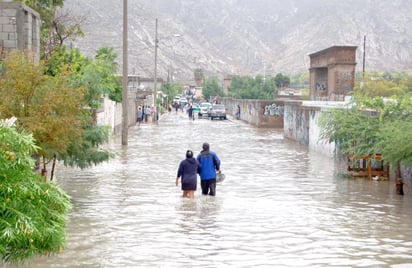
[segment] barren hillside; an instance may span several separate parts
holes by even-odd
[[[159,41],[158,60],[159,77],[191,81],[194,68],[202,68],[208,74],[221,76],[227,74],[258,74],[273,75],[279,72],[289,74],[308,71],[309,66],[309,54],[333,45],[357,45],[358,70],[362,70],[363,40],[366,35],[366,70],[390,71],[404,69],[412,69],[412,32],[408,29],[412,23],[412,1],[404,0],[387,1],[383,0],[310,0],[306,1],[296,0],[287,1],[279,0],[163,0],[128,0],[129,28],[129,73],[151,76],[154,70],[154,47],[155,21],[158,17],[158,37]],[[121,63],[122,48],[123,0],[65,0],[66,7],[83,16],[88,16],[88,22],[84,26],[86,37],[73,43],[89,56],[93,56],[96,49],[102,46],[114,47]]]

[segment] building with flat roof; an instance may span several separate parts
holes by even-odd
[[[309,55],[310,59],[310,99],[320,101],[344,101],[346,96],[351,95],[354,87],[356,60],[356,54],[357,46],[333,46]]]

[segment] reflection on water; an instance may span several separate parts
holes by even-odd
[[[186,266],[209,267],[405,267],[412,264],[412,229],[410,225],[412,218],[411,200],[408,188],[404,197],[395,194],[394,183],[342,178],[338,177],[339,166],[333,159],[311,152],[304,146],[285,140],[279,130],[257,129],[238,121],[212,121],[203,119],[190,122],[183,113],[166,115],[157,125],[145,125],[129,130],[129,145],[122,148],[118,139],[113,142],[113,148],[118,151],[119,156],[111,162],[84,171],[60,168],[58,183],[71,196],[74,207],[67,227],[68,237],[67,249],[59,255],[37,258],[22,267],[182,267]],[[206,140],[222,159],[222,170],[226,175],[225,181],[217,186],[217,197],[203,196],[197,190],[194,200],[182,199],[180,188],[174,185],[177,167],[188,148],[198,152]]]

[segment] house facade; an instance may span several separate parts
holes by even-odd
[[[38,63],[40,59],[40,35],[41,19],[39,13],[35,11],[26,5],[20,2],[0,2],[0,53],[5,54],[11,50],[18,49],[22,51],[27,50],[31,51],[34,55],[34,60]]]

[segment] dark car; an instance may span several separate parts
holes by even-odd
[[[226,109],[224,105],[220,104],[214,104],[209,111],[209,116],[211,120],[215,119],[216,118],[222,119],[226,119]]]

